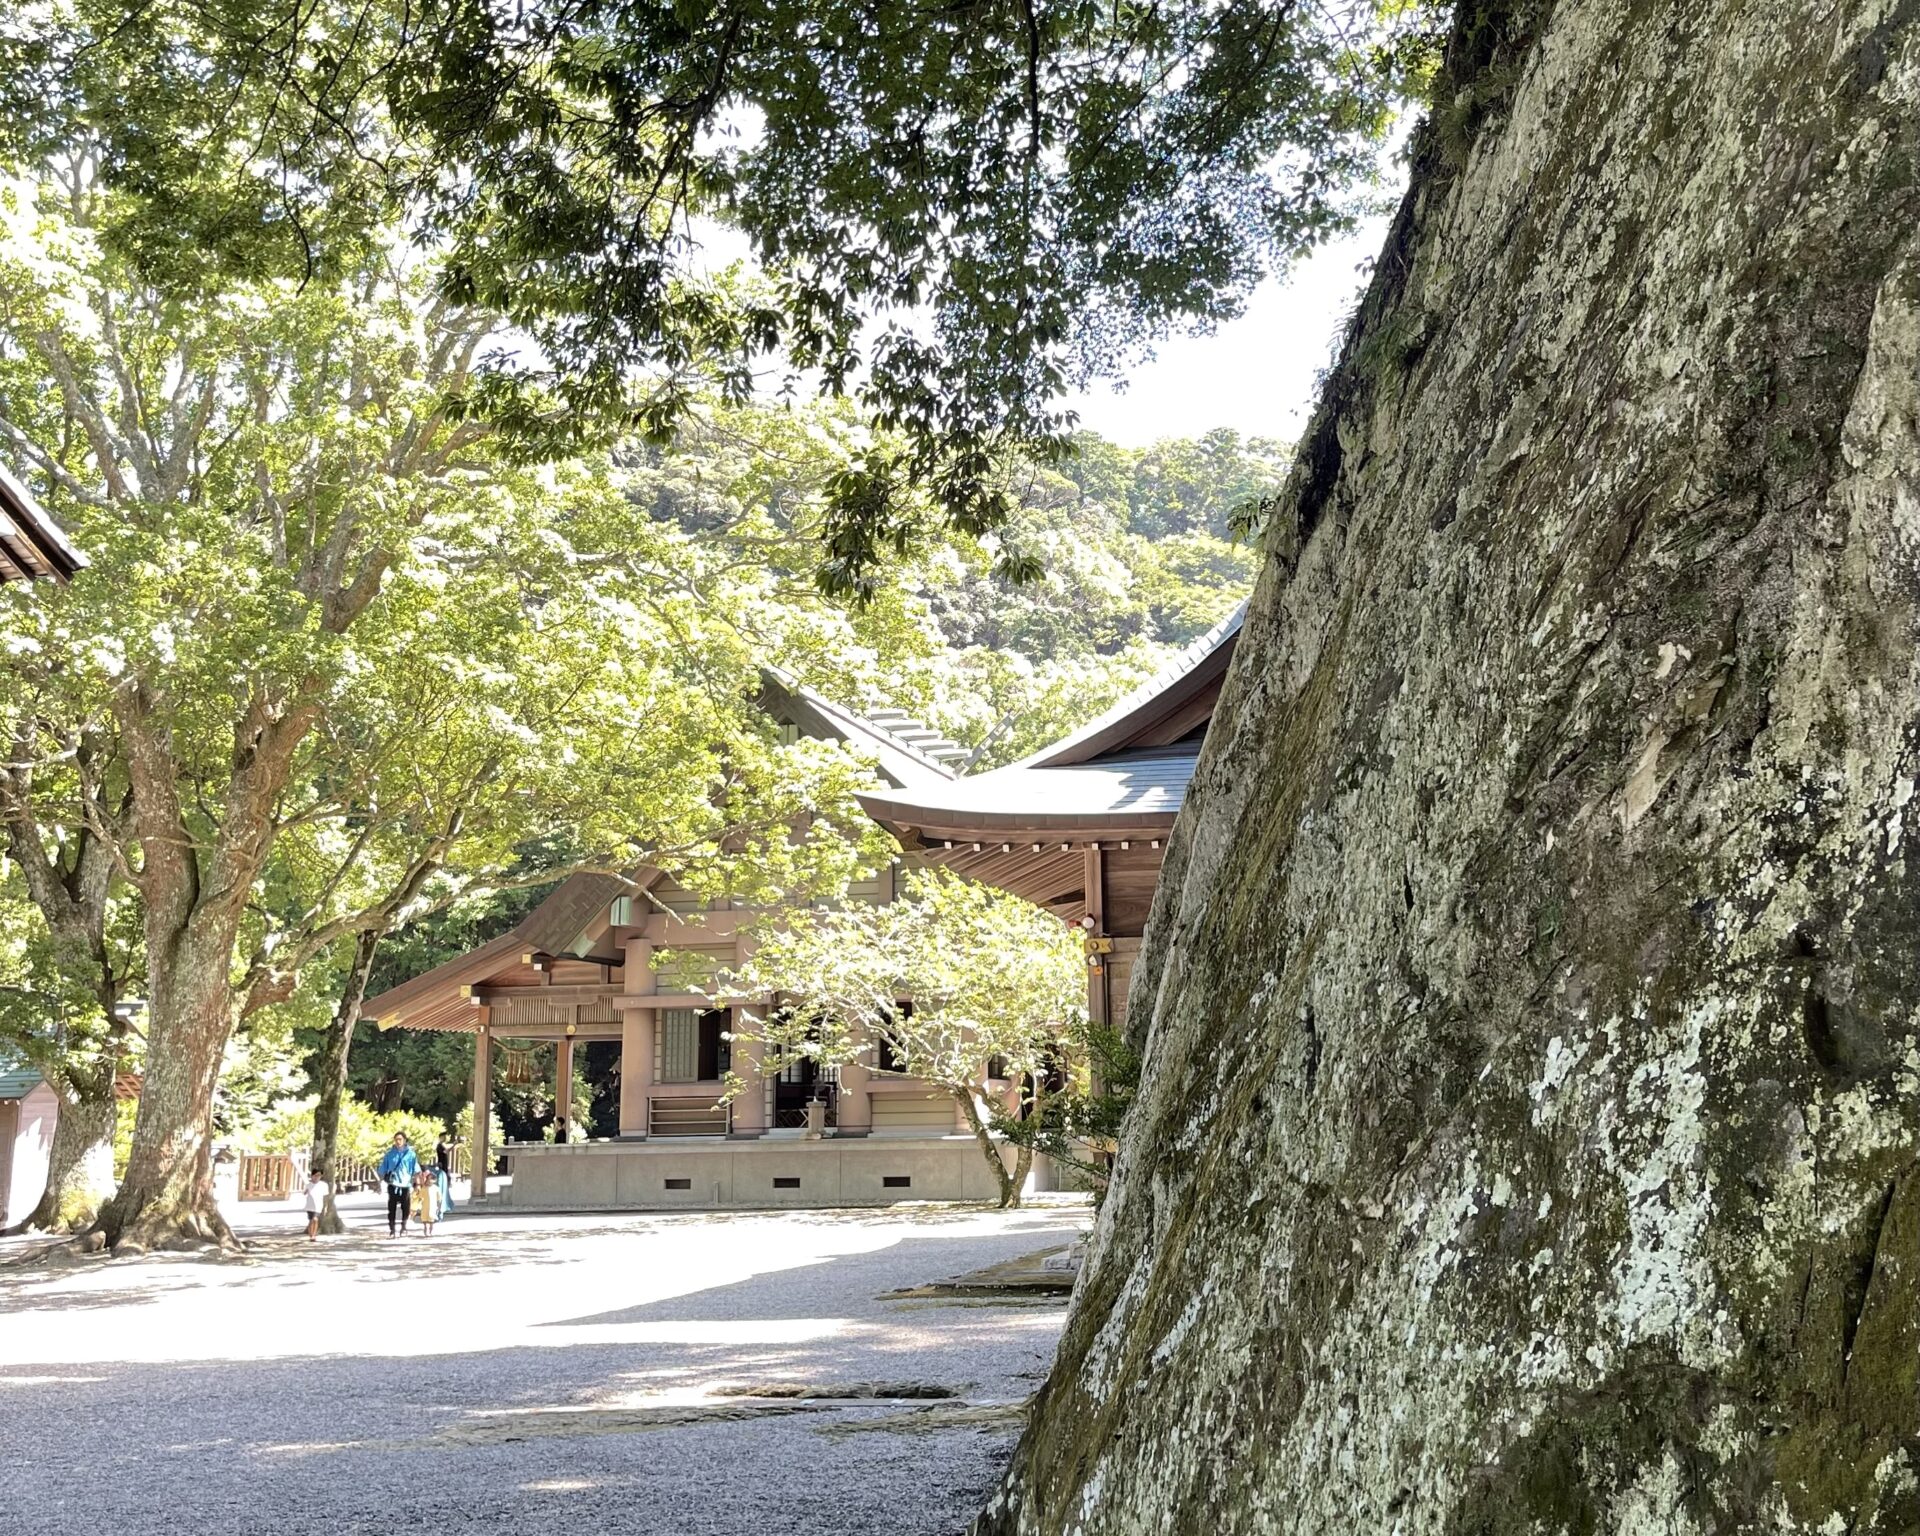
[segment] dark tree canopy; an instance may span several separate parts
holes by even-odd
[[[1073,424],[1056,403],[1067,384],[1114,374],[1156,335],[1232,315],[1250,286],[1350,219],[1399,91],[1432,53],[1418,6],[1361,0],[1152,4],[1030,0],[934,6],[735,0],[703,5],[642,5],[629,0],[427,0],[82,0],[65,29],[0,38],[0,75],[14,81],[7,128],[15,143],[46,131],[49,100],[90,129],[130,200],[120,231],[129,251],[167,281],[188,282],[208,262],[320,272],[377,224],[397,219],[455,254],[447,280],[458,298],[506,313],[531,342],[497,358],[470,405],[509,421],[536,454],[632,429],[668,436],[705,385],[742,399],[783,366],[792,384],[861,391],[885,440],[836,484],[823,580],[856,591],[889,548],[905,548],[927,506],[968,532],[996,527],[1010,510],[1000,473],[1010,443],[1063,454]],[[712,271],[702,241],[720,224],[746,234],[758,267]],[[238,136],[254,145],[248,156],[205,152]]]

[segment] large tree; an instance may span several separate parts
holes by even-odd
[[[1912,798],[1920,747],[1920,14],[1901,4],[1558,2],[1462,5],[1433,117],[1416,139],[1413,183],[1271,531],[1269,558],[1165,868],[1129,1008],[1146,1045],[1140,1089],[1055,1367],[983,1532],[1912,1532],[1920,1526],[1920,833]]]
[[[73,586],[8,605],[0,656],[10,728],[9,835],[52,848],[94,838],[140,906],[148,1003],[144,1084],[128,1170],[93,1239],[121,1248],[227,1235],[209,1194],[208,1136],[223,1048],[239,1020],[287,995],[308,960],[505,873],[524,843],[562,821],[575,842],[559,870],[673,862],[692,876],[752,849],[754,878],[769,884],[797,874],[784,829],[802,815],[850,821],[857,764],[777,742],[750,722],[757,660],[749,630],[716,608],[681,537],[644,519],[594,465],[534,469],[499,453],[490,427],[461,409],[476,357],[498,331],[496,318],[431,297],[430,273],[395,239],[332,281],[220,276],[188,297],[146,282],[106,239],[122,196],[98,184],[91,156],[78,153],[7,189],[9,238],[0,250],[0,431],[71,520],[94,561]],[[65,781],[91,761],[115,765],[108,791],[74,802]],[[58,889],[30,886],[52,926],[63,920]]]

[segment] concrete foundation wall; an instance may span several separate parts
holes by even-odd
[[[728,1141],[696,1139],[509,1147],[512,1178],[504,1203],[520,1209],[620,1209],[624,1210],[873,1206],[909,1201],[998,1199],[998,1188],[976,1141],[971,1135],[857,1139]],[[889,1185],[886,1180],[903,1178],[909,1183]]]

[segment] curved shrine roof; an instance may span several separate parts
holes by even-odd
[[[934,784],[858,795],[870,815],[901,837],[959,841],[976,831],[1014,832],[1153,833],[1169,829],[1181,806],[1244,616],[1244,603],[1151,680],[1078,731],[1016,763],[986,773]]]

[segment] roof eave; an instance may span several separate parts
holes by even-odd
[[[17,531],[17,536],[47,568],[54,580],[65,581],[89,564],[86,557],[75,547],[52,517],[37,502],[23,484],[0,465],[0,525],[10,521]]]
[[[1173,665],[1087,725],[1012,766],[1030,768],[1081,766],[1105,753],[1124,747],[1138,734],[1177,711],[1194,694],[1218,681],[1230,664],[1247,609],[1244,602],[1225,619],[1189,647]]]
[[[885,803],[885,797],[862,795],[858,797],[867,813],[898,838],[914,838],[924,844],[939,841],[972,841],[979,832],[990,831],[1007,841],[1047,841],[1065,832],[1079,836],[1161,836],[1172,830],[1179,810],[1118,814],[1112,811],[1068,812],[1046,815],[1025,811],[965,811],[947,807],[916,807],[900,802]]]
[[[441,992],[482,981],[508,957],[515,958],[528,948],[549,949],[548,914],[561,903],[577,899],[584,883],[613,878],[578,874],[562,881],[559,887],[511,929],[463,955],[454,957],[364,1002],[362,1016],[375,1021],[383,1028],[408,1027],[407,1018],[442,1006]],[[657,870],[642,869],[629,880],[618,880],[621,887],[642,888],[657,877]]]

